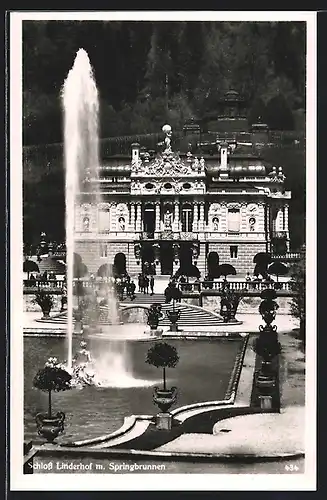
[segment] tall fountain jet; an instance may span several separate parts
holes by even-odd
[[[75,249],[75,210],[77,193],[87,193],[89,203],[98,202],[99,192],[97,183],[98,177],[99,155],[98,124],[99,104],[98,93],[92,69],[88,55],[84,49],[79,49],[72,68],[69,72],[62,89],[62,99],[64,114],[64,157],[66,177],[65,195],[66,199],[66,230],[67,296],[67,312],[68,368],[72,367],[73,306],[74,253]]]
[[[64,115],[64,158],[66,177],[65,195],[66,199],[66,257],[67,293],[67,369],[73,372],[73,348],[72,344],[74,324],[73,317],[73,284],[77,268],[80,264],[75,253],[75,219],[76,206],[84,201],[97,205],[102,202],[99,178],[99,128],[98,124],[99,106],[98,92],[89,58],[85,50],[81,49],[77,52],[73,67],[69,72],[62,89],[62,100]],[[153,382],[135,378],[132,372],[132,363],[128,350],[128,346],[124,340],[116,341],[110,337],[119,324],[118,306],[113,287],[107,286],[106,293],[106,316],[110,324],[109,329],[108,347],[104,352],[100,352],[93,361],[94,373],[88,372],[95,385],[118,387],[129,387],[153,384]],[[85,354],[85,346],[79,353]],[[93,351],[97,351],[95,345]]]

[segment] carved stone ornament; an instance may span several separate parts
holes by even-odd
[[[248,213],[251,214],[255,214],[257,212],[258,208],[259,207],[255,204],[253,203],[249,203],[251,204],[248,204],[247,209]]]
[[[209,210],[209,215],[215,216],[213,215],[219,215],[221,212],[221,208],[220,204],[214,203],[210,205]]]
[[[227,205],[228,209],[239,209],[241,208],[241,204],[236,202],[237,203],[228,203]]]

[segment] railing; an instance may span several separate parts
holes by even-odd
[[[283,239],[287,238],[287,232],[285,231],[274,231],[271,233],[271,237],[272,239],[274,238],[279,239]]]
[[[284,254],[274,254],[273,252],[271,256],[272,260],[287,261],[295,261],[300,259],[301,255],[301,253],[299,252],[287,252]]]
[[[269,282],[271,283],[262,282],[232,281],[228,281],[229,289],[234,291],[245,292],[260,292],[267,289],[274,289],[277,291],[292,292],[292,288],[290,282]],[[209,281],[204,281],[200,282],[195,282],[191,283],[179,284],[180,291],[187,293],[188,292],[198,293],[206,290],[211,290],[221,292],[223,288],[223,282]]]
[[[208,230],[204,231],[204,236],[206,240],[212,239],[216,240],[231,239],[240,240],[255,239],[256,241],[261,240],[265,240],[265,233],[263,232],[232,232],[230,231],[222,232],[206,231]]]
[[[264,282],[228,281],[230,290],[241,292],[257,294],[266,289],[274,289],[279,292],[292,294],[292,286],[291,282],[272,282],[268,283]],[[34,293],[40,290],[59,292],[61,293],[66,285],[66,282],[62,280],[50,280],[46,281],[36,280],[24,280],[23,284],[25,293],[26,292]],[[198,293],[208,291],[222,292],[223,286],[223,282],[213,281],[200,281],[202,282],[184,283],[180,283],[178,286],[183,293]],[[97,278],[93,280],[86,279],[74,280],[74,286],[80,281],[84,288],[93,289],[99,289],[104,285],[111,284],[107,278]]]
[[[150,240],[154,239],[154,232],[152,232],[142,231],[139,235],[139,239],[142,240]]]
[[[44,281],[45,280],[35,280],[25,279],[27,280],[23,280],[23,284],[24,290],[38,291],[39,290],[61,290],[63,289],[65,285],[65,281],[63,280],[54,280],[52,279]]]

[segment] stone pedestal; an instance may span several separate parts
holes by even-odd
[[[172,426],[172,415],[168,413],[160,413],[156,415],[156,428],[160,430],[171,430]]]
[[[268,410],[272,409],[272,397],[267,395],[263,395],[265,396],[259,396],[260,404],[260,408],[263,410]]]
[[[159,329],[154,329],[146,330],[144,333],[148,335],[149,333],[151,337],[162,337],[163,329],[157,328]]]
[[[76,320],[74,326],[74,333],[77,334],[82,334],[83,332],[83,325],[82,321]]]

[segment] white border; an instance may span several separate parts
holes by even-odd
[[[290,11],[226,12],[213,11],[197,12],[144,11],[132,12],[102,11],[82,12],[29,12],[10,12],[10,15],[10,217],[10,281],[11,285],[10,322],[10,337],[11,389],[10,412],[11,423],[10,436],[10,490],[63,490],[67,491],[82,490],[92,491],[143,490],[206,490],[210,491],[231,490],[238,491],[253,490],[303,491],[316,489],[316,219],[316,12],[308,11],[294,12]],[[306,377],[306,470],[304,474],[263,475],[259,474],[248,475],[234,474],[188,474],[186,482],[183,474],[129,474],[128,478],[123,474],[104,475],[70,474],[40,474],[26,475],[22,474],[23,466],[23,343],[22,320],[23,302],[22,285],[22,256],[23,252],[22,229],[22,20],[49,20],[163,20],[168,21],[183,20],[234,21],[307,21],[307,114],[306,199],[307,289],[307,326]]]

